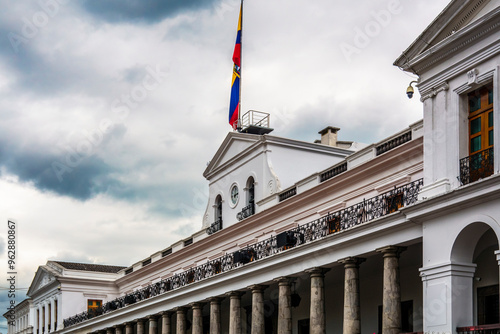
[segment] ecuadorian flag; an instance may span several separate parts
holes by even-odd
[[[240,89],[241,52],[241,24],[242,8],[240,8],[240,13],[239,18],[237,35],[236,42],[233,54],[233,71],[231,91],[230,105],[229,116],[229,123],[235,130],[238,126],[238,120],[240,103]]]

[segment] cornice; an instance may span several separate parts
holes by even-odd
[[[462,49],[476,41],[492,33],[500,28],[500,21],[498,17],[500,14],[500,6],[483,17],[449,36],[445,39],[409,61],[407,67],[415,70],[419,75],[437,63],[441,62],[443,59],[448,58]]]

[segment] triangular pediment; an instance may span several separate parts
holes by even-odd
[[[393,64],[407,70],[407,64],[428,50],[439,44],[447,39],[451,36],[466,30],[467,27],[480,20],[500,7],[500,0],[453,0],[448,5],[403,53]]]
[[[50,285],[56,281],[59,274],[53,269],[47,266],[39,266],[34,278],[28,290],[27,296],[32,296],[45,287]]]
[[[209,163],[203,174],[206,177],[215,171],[233,161],[236,160],[246,152],[253,146],[257,145],[261,140],[262,136],[243,133],[231,132],[226,137]]]

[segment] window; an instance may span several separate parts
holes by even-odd
[[[215,210],[214,221],[217,221],[222,219],[222,198],[219,194],[216,198],[215,203]]]
[[[403,199],[403,193],[395,193],[397,194],[390,195],[386,197],[386,211],[387,213],[391,213],[395,212],[402,207],[404,202]]]
[[[468,94],[469,109],[469,154],[472,155],[486,149],[493,147],[493,90],[492,85],[487,85]]]
[[[88,306],[87,310],[89,314],[89,315],[94,316],[98,315],[100,310],[102,306],[102,300],[88,300]]]
[[[250,177],[247,182],[247,205],[253,205],[255,201],[255,182],[253,178],[254,177]]]

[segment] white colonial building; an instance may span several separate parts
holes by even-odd
[[[424,119],[375,144],[367,145],[337,140],[339,128],[328,127],[321,131],[321,141],[310,143],[274,136],[264,118],[259,118],[259,125],[248,123],[241,133],[230,132],[203,173],[209,184],[209,198],[200,231],[125,268],[113,267],[112,271],[61,262],[50,262],[40,268],[28,294],[31,298],[18,306],[20,314],[28,308],[29,319],[9,329],[9,334],[17,334],[32,326],[32,333],[180,334],[221,333],[294,333],[375,333],[392,334],[408,332],[445,333],[496,333],[500,330],[499,291],[500,186],[499,139],[500,0],[463,0],[451,2],[394,64],[419,76],[418,86],[424,110]],[[44,277],[53,277],[54,283],[40,284]]]

